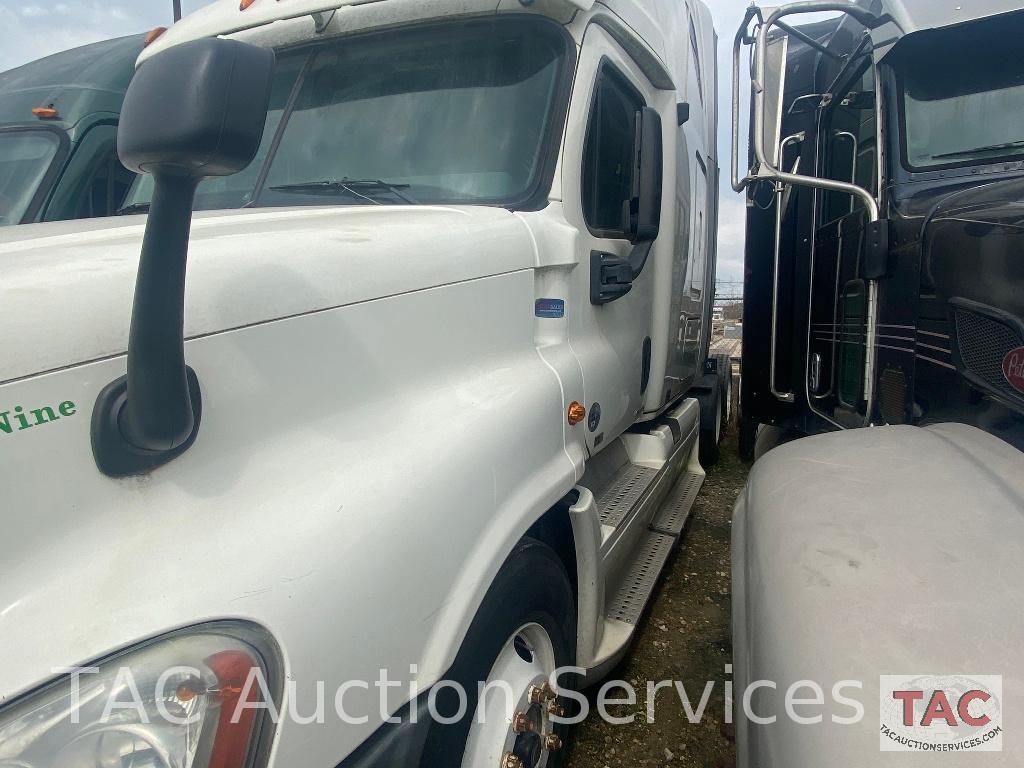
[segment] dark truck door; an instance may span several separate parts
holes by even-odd
[[[865,425],[869,419],[874,385],[865,373],[871,369],[869,338],[873,311],[877,311],[877,294],[871,290],[872,268],[868,256],[869,218],[863,201],[845,192],[819,190],[816,194],[814,247],[812,253],[810,303],[808,320],[807,393],[810,408],[837,426],[851,428]],[[818,177],[855,184],[878,196],[877,117],[874,68],[869,54],[862,55],[861,62],[849,68],[849,74],[831,90],[832,99],[818,115]]]

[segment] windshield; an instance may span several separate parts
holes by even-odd
[[[1024,15],[1015,15],[922,35],[920,39],[908,38],[898,61],[904,118],[904,151],[906,163],[913,170],[991,163],[1024,155],[1024,59],[1019,54],[1019,42],[1024,31]]]
[[[60,146],[59,138],[54,132],[43,130],[0,132],[0,226],[18,224],[22,222]]]
[[[567,44],[556,26],[541,21],[500,19],[483,22],[437,25],[337,40],[310,50],[279,53],[266,129],[256,160],[243,173],[202,182],[197,192],[196,209],[333,204],[453,203],[520,204],[531,198],[554,157],[548,151],[555,129],[556,96],[564,73]],[[139,210],[152,196],[152,178],[141,177],[126,202],[126,210]]]

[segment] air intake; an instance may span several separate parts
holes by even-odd
[[[1024,346],[1024,324],[1020,319],[1001,310],[964,299],[954,298],[949,301],[953,311],[955,332],[954,357],[961,373],[967,380],[980,389],[999,398],[1016,409],[1024,411],[1024,393],[1012,385],[1004,372],[1004,362],[1010,353]]]

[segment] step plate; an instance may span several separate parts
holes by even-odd
[[[641,496],[653,482],[659,471],[655,469],[631,464],[626,464],[621,470],[618,476],[605,490],[595,497],[600,516],[601,524],[617,528],[636,505]]]
[[[680,536],[689,517],[696,499],[704,481],[704,475],[693,473],[685,473],[670,492],[668,497],[649,528],[654,531],[676,537]]]
[[[607,618],[624,622],[633,625],[637,624],[652,593],[665,563],[675,544],[675,539],[671,536],[648,530],[638,549],[638,557],[626,573],[621,584],[609,604]]]

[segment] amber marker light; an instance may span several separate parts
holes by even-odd
[[[60,116],[58,110],[51,106],[47,107],[37,107],[32,109],[31,111],[33,115],[40,119],[58,119]]]
[[[586,417],[586,407],[575,401],[570,404],[568,411],[568,421],[570,425],[574,426],[584,421]]]
[[[242,11],[246,10],[249,7],[256,1],[254,0],[241,0],[239,6],[239,10]]]
[[[166,27],[159,26],[154,28],[147,33],[144,38],[144,47],[148,46],[158,39],[163,34],[167,31]]]

